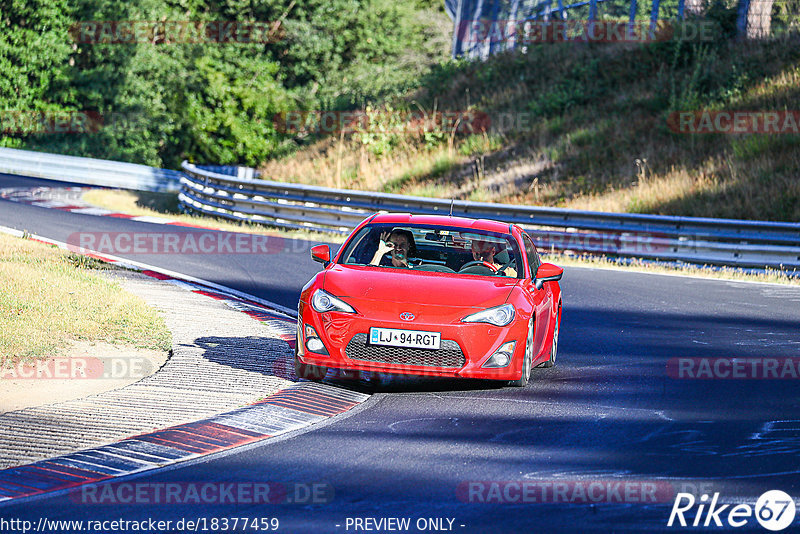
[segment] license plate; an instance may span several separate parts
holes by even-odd
[[[432,332],[371,327],[369,333],[370,344],[375,345],[379,345],[410,348],[435,349],[440,349],[440,340],[441,334],[438,332]]]

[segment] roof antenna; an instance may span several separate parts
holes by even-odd
[[[449,216],[452,217],[453,208],[454,202],[454,198],[451,198],[451,202]]]

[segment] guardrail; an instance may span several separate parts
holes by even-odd
[[[760,268],[768,267],[794,269],[800,267],[800,223],[790,223],[594,212],[554,208],[471,202],[327,188],[262,180],[238,167],[204,167],[184,162],[179,201],[185,210],[234,220],[254,222],[285,229],[304,229],[345,235],[367,216],[378,211],[409,212],[419,214],[449,214],[477,218],[485,218],[514,223],[531,230],[541,249],[707,264]]]
[[[741,267],[796,269],[800,267],[800,223],[792,223],[593,212],[553,208],[459,201],[329,188],[262,180],[251,168],[224,166],[199,166],[183,161],[184,173],[134,164],[5,148],[0,147],[0,172],[75,183],[149,191],[178,191],[181,206],[188,211],[241,221],[253,222],[284,229],[301,229],[345,235],[367,216],[378,211],[410,212],[420,214],[442,214],[499,220],[517,224],[531,230],[540,249]]]
[[[0,173],[14,174],[24,176],[92,185],[158,192],[179,192],[181,172],[142,165],[90,158],[70,156],[0,147]]]

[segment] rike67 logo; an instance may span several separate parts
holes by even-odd
[[[794,520],[796,512],[796,505],[791,496],[781,490],[770,490],[761,495],[753,508],[750,504],[718,504],[720,493],[714,493],[710,501],[708,495],[702,495],[698,502],[693,494],[687,493],[677,493],[667,525],[667,526],[718,527],[727,526],[737,528],[747,525],[754,517],[763,528],[772,531],[781,531],[791,525]]]

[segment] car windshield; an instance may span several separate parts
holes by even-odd
[[[465,275],[502,276],[516,278],[522,272],[519,248],[512,235],[464,228],[438,226],[374,224],[364,227],[348,241],[339,261],[342,264],[408,269],[433,272],[455,273]]]

